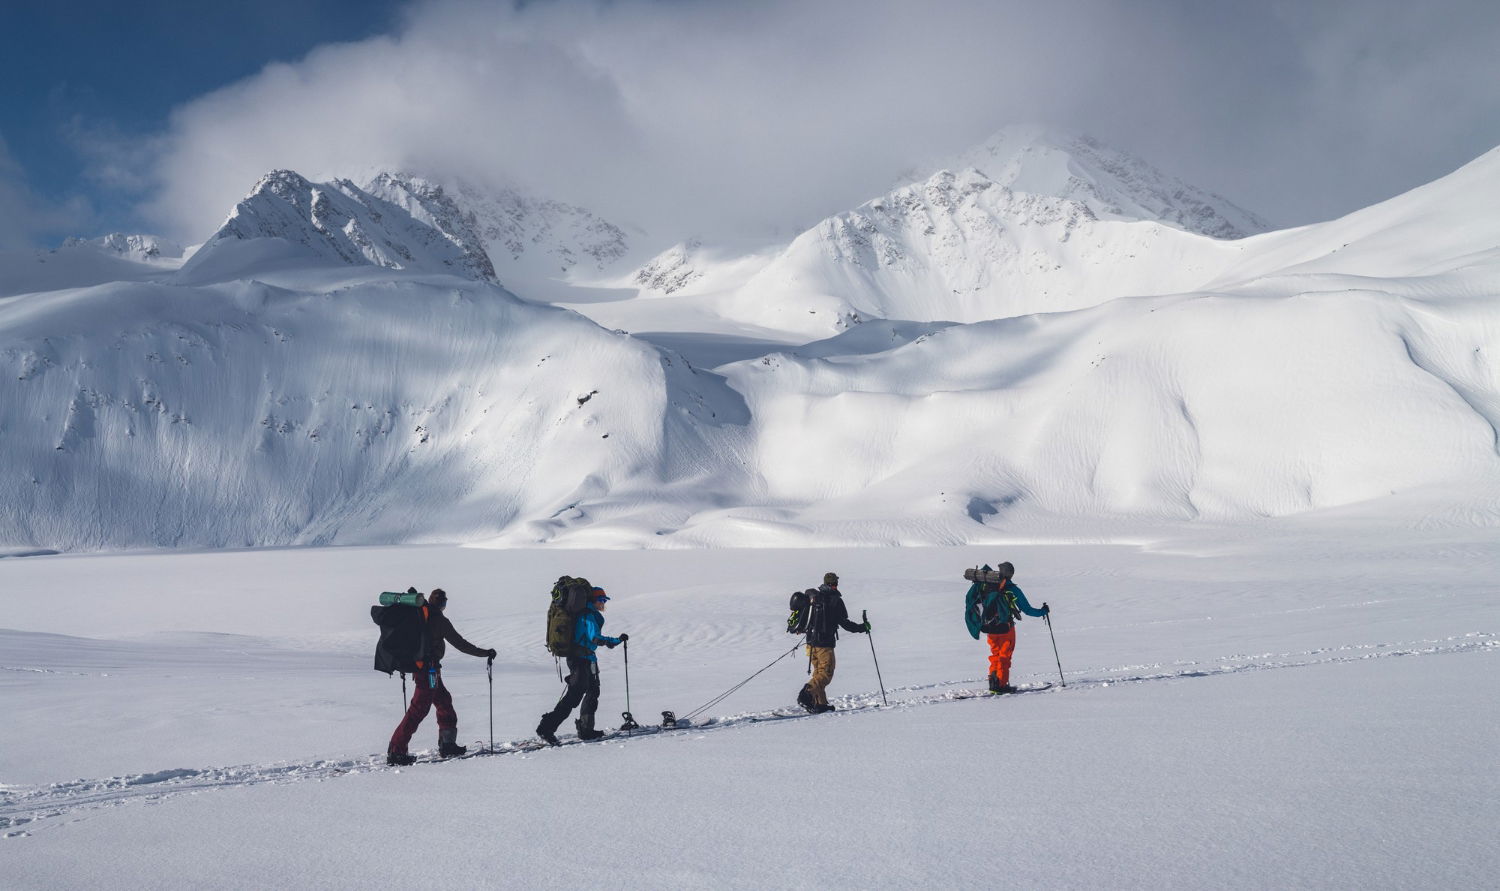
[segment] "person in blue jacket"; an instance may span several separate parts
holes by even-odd
[[[556,730],[575,707],[581,707],[575,725],[578,737],[583,740],[599,739],[604,733],[594,728],[594,720],[600,694],[600,685],[596,649],[601,644],[611,649],[628,639],[628,633],[615,638],[601,635],[604,619],[602,612],[609,598],[603,589],[595,587],[587,606],[576,620],[573,642],[575,651],[566,657],[568,672],[565,691],[552,711],[544,715],[536,728],[537,735],[550,745],[559,745]]]
[[[1015,623],[1023,614],[1038,618],[1049,614],[1051,608],[1044,602],[1039,610],[1032,607],[1019,587],[1011,581],[1015,568],[1008,562],[1003,562],[995,569],[1002,577],[1002,583],[974,582],[966,596],[965,618],[969,632],[976,641],[983,632],[987,637],[990,648],[989,692],[995,694],[1013,693],[1017,689],[1009,683],[1010,668],[1016,643]]]

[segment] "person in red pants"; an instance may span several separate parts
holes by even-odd
[[[414,676],[415,688],[408,710],[392,736],[388,748],[387,763],[391,765],[408,765],[416,760],[407,752],[410,740],[432,707],[436,707],[440,756],[445,758],[466,754],[466,747],[457,744],[457,717],[450,694],[443,682],[440,664],[445,652],[445,641],[466,654],[493,660],[497,654],[496,650],[476,647],[461,636],[443,613],[448,601],[445,590],[433,589],[422,608],[428,640],[426,662],[418,662],[418,670]]]
[[[1050,613],[1050,607],[1044,602],[1039,610],[1030,605],[1021,589],[1011,581],[1015,569],[1011,563],[1005,561],[996,568],[1004,580],[1000,583],[974,582],[966,596],[966,623],[971,636],[977,640],[981,633],[986,634],[990,649],[989,672],[989,692],[995,694],[1013,693],[1017,689],[1009,683],[1010,669],[1016,642],[1015,624],[1023,614],[1040,618]]]

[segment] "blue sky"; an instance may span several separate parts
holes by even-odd
[[[645,228],[664,240],[791,231],[873,197],[918,161],[955,155],[1005,124],[1033,122],[1092,135],[1287,226],[1331,218],[1427,183],[1500,144],[1500,4],[1490,0],[1067,0],[740,0],[262,0],[252,3],[85,3],[10,3],[0,22],[0,246],[53,246],[65,236],[144,230],[190,243],[203,239],[266,170],[287,166],[311,177],[356,176],[382,166],[522,186]]]
[[[395,26],[397,0],[259,0],[247,2],[145,0],[54,3],[25,0],[5,5],[0,33],[0,82],[6,86],[0,109],[0,135],[14,164],[24,171],[25,185],[42,205],[63,206],[81,197],[87,206],[62,218],[90,230],[100,223],[129,220],[135,196],[89,182],[85,175],[91,163],[79,143],[99,138],[142,138],[162,129],[172,108],[199,95],[254,74],[271,61],[294,61],[319,44],[362,39]]]

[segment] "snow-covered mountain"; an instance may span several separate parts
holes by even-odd
[[[644,295],[705,294],[720,314],[759,327],[783,330],[804,336],[824,336],[867,318],[971,321],[1092,306],[1119,296],[1173,293],[1210,281],[1243,250],[1236,239],[1268,229],[1266,222],[1219,196],[1187,184],[1126,153],[1110,149],[1090,137],[1058,135],[1039,127],[1010,127],[940,167],[887,193],[854,209],[823,220],[777,252],[733,258],[698,244],[677,245],[637,271],[634,282]]]
[[[1068,198],[1014,191],[971,168],[959,172],[941,171],[925,182],[904,188],[826,220],[802,235],[741,287],[728,304],[731,314],[768,326],[830,331],[865,318],[972,321],[1092,306],[1120,296],[1182,292],[1209,279],[1240,250],[1237,246],[1152,221],[1100,219],[1088,205]]]
[[[1126,152],[1107,146],[1088,135],[1061,133],[1039,125],[1013,125],[1001,129],[984,142],[951,158],[922,165],[906,176],[901,185],[928,179],[932,171],[977,168],[990,180],[1015,191],[1069,199],[1085,205],[1100,219],[1152,220],[1214,238],[1235,239],[1271,230],[1270,223],[1222,196],[1187,183]]]
[[[185,249],[180,245],[158,236],[142,234],[111,233],[95,239],[68,238],[63,244],[63,248],[90,248],[139,262],[182,259]]]
[[[698,266],[698,254],[702,248],[702,242],[695,238],[675,245],[654,257],[635,272],[632,281],[644,291],[669,295],[681,291],[704,277],[704,273]]]
[[[456,179],[443,184],[435,180],[409,173],[381,172],[364,185],[366,191],[398,205],[445,232],[461,233],[464,239],[478,243],[486,253],[501,281],[513,290],[525,290],[570,277],[596,277],[608,272],[632,252],[631,238],[625,230],[584,208],[538,196],[518,186],[486,187]]]
[[[401,192],[408,200],[400,205],[356,186],[349,179],[317,184],[292,171],[278,169],[262,178],[245,199],[238,203],[224,223],[184,265],[181,274],[185,282],[215,281],[244,277],[264,268],[296,268],[331,265],[368,265],[386,269],[445,273],[494,282],[495,270],[474,233],[462,224],[462,215],[440,190],[419,193]]]
[[[599,304],[622,318],[637,308],[677,315],[694,299],[730,313],[702,312],[695,357],[721,346],[747,358],[701,372],[674,353],[564,310],[522,302],[484,278],[480,217],[445,188],[390,176],[367,190],[343,181],[319,185],[286,171],[269,176],[179,273],[75,245],[67,250],[155,274],[82,288],[65,266],[51,284],[0,301],[0,368],[16,381],[0,392],[6,474],[0,475],[0,546],[61,548],[447,540],[616,546],[984,542],[1069,522],[1234,522],[1327,509],[1391,510],[1422,521],[1500,524],[1500,224],[1489,207],[1500,190],[1500,150],[1433,184],[1332,222],[1226,242],[1152,220],[1105,219],[1083,201],[1011,190],[976,169],[943,173],[820,224],[718,299],[693,282],[672,296]],[[736,326],[763,317],[767,330],[844,333],[771,343]]]
[[[1004,515],[1107,516],[1233,520],[1298,513],[1390,498],[1419,500],[1447,521],[1500,523],[1500,223],[1489,208],[1500,191],[1500,148],[1438,181],[1338,220],[1237,242],[1213,286],[1165,296],[1112,300],[1090,308],[947,327],[893,342],[888,350],[838,355],[830,348],[776,354],[720,368],[749,404],[770,499],[808,499],[805,511],[763,511],[767,524],[795,516],[858,518],[869,534],[900,527],[899,517],[969,508],[976,520]],[[862,325],[828,343],[855,336]]]

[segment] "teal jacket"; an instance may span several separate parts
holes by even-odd
[[[597,661],[595,650],[599,644],[617,645],[621,642],[618,638],[601,636],[604,618],[597,608],[591,603],[579,617],[575,626],[574,642],[578,646],[580,655],[588,661],[593,662]]]
[[[974,639],[979,639],[983,616],[986,605],[993,604],[998,614],[1005,617],[1014,615],[1012,607],[1029,616],[1040,617],[1046,615],[1047,611],[1034,608],[1030,605],[1021,589],[1012,582],[1007,581],[1002,589],[984,591],[984,586],[977,582],[972,585],[966,595],[965,618],[969,632]],[[1004,600],[1000,600],[1003,594]]]

